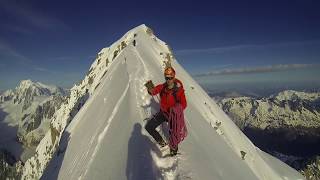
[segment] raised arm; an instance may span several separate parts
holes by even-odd
[[[163,84],[160,84],[154,87],[154,88],[147,92],[151,95],[156,95],[160,93],[163,87]]]

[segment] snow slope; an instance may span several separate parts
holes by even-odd
[[[128,179],[132,180],[149,179],[199,179],[203,180],[210,179],[263,179],[267,180],[286,179],[304,179],[302,175],[279,160],[263,152],[253,145],[250,141],[206,93],[178,63],[174,58],[169,47],[154,35],[150,29],[143,24],[126,33],[123,37],[108,48],[102,49],[88,72],[95,75],[91,81],[91,86],[87,89],[91,95],[63,132],[63,128],[69,123],[63,118],[67,113],[58,112],[52,126],[60,133],[57,139],[52,136],[56,130],[51,130],[37,148],[37,155],[28,162],[24,168],[23,178],[34,177],[41,175],[42,169],[50,159],[52,155],[45,155],[53,151],[45,151],[52,140],[52,146],[56,147],[55,142],[60,141],[59,147],[42,175],[41,179]],[[179,147],[180,154],[176,157],[168,157],[168,149],[159,149],[144,129],[147,118],[159,109],[157,97],[153,98],[147,94],[144,83],[151,78],[155,84],[164,82],[163,73],[164,62],[169,58],[173,59],[172,63],[177,73],[177,78],[183,81],[188,104],[185,115],[187,121],[188,135],[184,142]],[[91,78],[86,78],[82,84],[74,87],[71,93],[85,83],[89,82]],[[241,156],[242,151],[247,152],[243,160]],[[135,47],[132,43],[133,39],[137,42]],[[40,170],[36,171],[34,166],[38,166]],[[63,109],[71,103],[61,107]]]

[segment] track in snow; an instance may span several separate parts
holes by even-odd
[[[145,82],[150,79],[150,73],[147,67],[147,65],[142,58],[138,50],[134,47],[134,53],[140,62],[139,64],[135,64],[138,66],[137,70],[134,74],[135,76],[134,80],[139,82],[134,84],[135,89],[135,93],[137,100],[137,107],[142,107],[144,108],[149,107],[145,112],[144,116],[147,118],[151,116],[155,112],[151,112],[159,109],[157,105],[151,105],[150,95],[146,93],[146,90],[144,86]],[[157,153],[151,150],[150,152],[153,160],[155,164],[160,171],[163,178],[167,180],[182,179],[191,179],[191,171],[182,173],[182,170],[179,169],[179,163],[181,159],[181,154],[174,157],[169,156],[170,150],[168,146],[165,147],[160,149],[161,151],[161,156],[158,156]],[[161,134],[166,138],[168,138],[168,134],[163,131],[167,131],[167,126],[163,125],[158,128]],[[159,100],[156,95],[153,100],[152,98],[153,103],[159,103]],[[153,141],[156,144],[150,135],[146,135]],[[139,76],[139,72],[143,72],[143,76]],[[142,98],[138,98],[139,95]],[[142,113],[139,114],[142,115]]]

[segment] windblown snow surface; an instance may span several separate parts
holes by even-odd
[[[178,79],[183,82],[188,105],[185,111],[185,118],[187,122],[188,136],[179,146],[179,154],[175,157],[168,156],[169,148],[160,149],[144,128],[147,119],[157,112],[159,108],[157,96],[153,98],[147,93],[144,83],[151,79],[155,84],[164,83],[163,72],[164,62],[167,54],[171,54],[169,47],[159,39],[143,24],[126,33],[123,37],[108,48],[101,49],[102,61],[110,56],[110,51],[122,41],[126,42],[127,46],[121,50],[109,65],[105,75],[99,80],[99,84],[84,105],[64,131],[58,149],[43,174],[41,179],[92,179],[123,180],[182,179],[214,180],[257,179],[271,180],[282,179],[305,179],[299,173],[287,165],[256,147],[181,66],[173,57],[172,65],[176,70]],[[166,135],[166,126],[161,126],[160,130]],[[137,41],[136,46],[132,45],[133,40]],[[246,153],[243,159],[241,151]]]

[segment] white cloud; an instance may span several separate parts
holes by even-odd
[[[229,46],[221,47],[206,48],[198,49],[189,49],[177,50],[175,54],[180,55],[185,55],[203,53],[223,53],[231,51],[240,50],[252,49],[259,48],[279,47],[286,47],[299,46],[312,45],[316,45],[314,44],[320,45],[320,40],[313,40],[312,41],[308,41],[288,42],[271,43],[267,44],[253,44]]]
[[[48,60],[57,61],[68,61],[76,59],[75,57],[69,56],[60,56],[56,57],[48,58]]]
[[[21,20],[35,27],[43,29],[55,29],[57,28],[70,29],[65,23],[58,19],[53,17],[51,17],[44,13],[39,11],[23,1],[15,1],[3,0],[5,1],[0,1],[0,9],[1,9],[5,12],[10,15],[12,15]],[[22,32],[25,32],[30,31],[25,28],[22,28],[20,25],[17,29],[16,25],[9,25],[9,28],[13,28],[14,30]]]
[[[181,55],[191,54],[200,53],[221,53],[233,50],[237,50],[240,49],[256,47],[256,45],[239,45],[237,46],[221,47],[210,48],[196,49],[190,49],[178,50],[177,49],[176,54]]]
[[[9,57],[13,58],[20,64],[26,64],[31,63],[31,60],[30,60],[25,56],[21,54],[18,52],[7,43],[4,40],[3,42],[0,38],[0,54],[5,55]]]
[[[296,69],[309,67],[320,66],[320,64],[279,64],[277,65],[271,65],[256,67],[237,68],[235,69],[225,69],[217,70],[205,73],[199,74],[194,75],[197,76],[205,76],[216,75],[235,74],[256,73],[264,72],[268,72],[281,71],[291,69]]]
[[[90,59],[92,59],[97,57],[97,55],[91,55],[87,57]]]
[[[57,73],[54,71],[52,71],[46,68],[36,66],[36,67],[33,68],[34,70],[48,73]]]
[[[58,73],[56,72],[39,66],[34,64],[34,62],[27,57],[21,54],[13,48],[7,43],[3,41],[0,38],[0,55],[2,55],[6,56],[7,61],[15,62],[16,65],[26,67],[24,68],[29,68],[33,70],[44,72],[53,73]],[[1,67],[5,65],[3,64],[4,63],[0,64]]]

